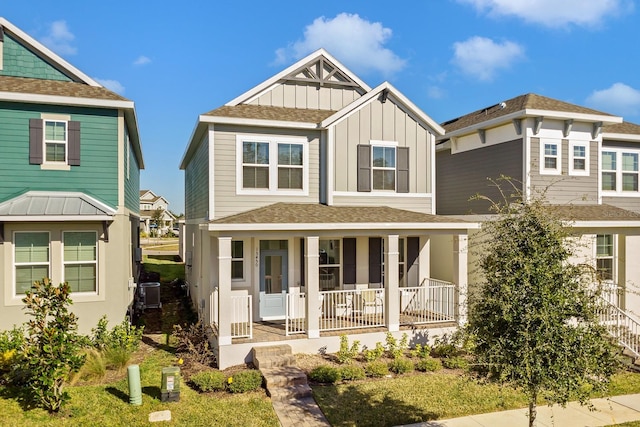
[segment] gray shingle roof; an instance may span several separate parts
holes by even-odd
[[[91,86],[83,83],[60,81],[7,76],[0,76],[0,92],[7,92],[31,94],[72,97],[119,101],[129,101],[129,100],[105,88],[101,87]]]
[[[300,109],[294,108],[265,106],[246,104],[242,104],[234,106],[223,106],[213,110],[204,114],[206,116],[213,116],[263,120],[314,123],[319,123],[337,111],[331,110]]]
[[[93,198],[83,193],[77,192],[58,192],[30,191],[0,204],[0,218],[11,221],[11,217],[22,218],[27,217],[87,217],[88,220],[94,217],[99,220],[111,217],[115,214],[114,210]]]
[[[556,111],[571,113],[603,115],[604,116],[617,117],[613,115],[577,105],[531,93],[529,93],[504,101],[504,107],[499,103],[448,121],[441,124],[447,132],[451,132],[497,118],[526,109],[530,109]]]
[[[588,205],[571,204],[567,205],[549,205],[549,210],[559,217],[566,220],[575,221],[640,221],[640,213],[638,213],[613,206],[605,204],[599,205]]]
[[[627,134],[634,135],[640,135],[640,125],[628,122],[624,122],[617,124],[607,125],[603,127],[603,132],[606,133]]]

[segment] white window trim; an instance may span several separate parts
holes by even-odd
[[[622,153],[637,154],[640,162],[640,150],[628,149],[620,148],[602,147],[599,158],[600,158],[599,164],[600,186],[602,196],[623,197],[636,197],[640,196],[640,171],[637,172],[639,176],[639,182],[638,191],[622,191],[622,178],[623,174],[622,165]],[[604,171],[602,165],[602,152],[612,152],[616,153],[616,190],[602,190],[602,174]]]
[[[42,129],[43,141],[43,164],[48,165],[68,165],[68,154],[69,148],[68,144],[69,136],[69,128],[67,120],[51,119],[43,119]],[[54,140],[47,141],[46,136],[46,127],[47,123],[64,123],[65,129],[65,137],[64,141]],[[46,152],[47,143],[56,144],[64,144],[65,156],[65,161],[48,161]]]
[[[576,176],[589,176],[590,172],[590,141],[574,141],[569,141],[569,161],[568,163],[569,175]],[[581,146],[585,147],[585,170],[575,169],[574,166],[574,159],[577,159],[574,156],[574,147]]]
[[[16,235],[26,233],[46,233],[48,242],[48,261],[46,262],[48,273],[47,275],[50,279],[52,266],[51,263],[52,254],[51,241],[51,234],[49,231],[37,230],[23,230],[19,231],[13,231],[12,254],[12,273],[13,277],[12,284],[12,297],[21,300],[25,294],[17,294],[16,282],[17,278],[16,273],[16,266],[39,265],[43,265],[46,264],[41,262],[33,263],[20,263],[16,262],[15,254],[16,246]]]
[[[617,251],[618,243],[618,235],[610,233],[603,233],[603,235],[613,235],[612,244],[612,255],[605,257],[599,257],[597,251],[597,239],[598,233],[595,237],[594,252],[594,256],[595,268],[597,268],[597,259],[612,259],[612,279],[605,280],[608,283],[618,283],[618,270],[617,266],[618,262],[618,249]]]
[[[244,282],[247,275],[246,272],[247,263],[245,259],[247,251],[245,250],[247,246],[245,241],[243,240],[232,240],[232,244],[233,246],[233,242],[241,242],[243,247],[242,251],[243,253],[243,257],[241,258],[234,258],[232,252],[232,257],[231,259],[232,265],[234,261],[238,262],[238,261],[242,262],[242,277],[240,278],[233,278],[232,276],[232,281],[235,282]]]
[[[99,270],[99,237],[97,232],[92,230],[62,230],[61,249],[61,259],[62,265],[61,274],[63,278],[63,282],[66,282],[66,278],[64,277],[65,271],[65,266],[68,264],[95,264],[95,278],[96,282],[94,291],[84,292],[72,292],[72,294],[77,295],[97,295],[99,292],[99,277],[100,279]],[[64,235],[67,233],[73,233],[71,232],[92,233],[96,236],[95,237],[96,252],[94,261],[80,261],[66,262],[64,258],[64,240],[65,242]]]
[[[539,173],[542,175],[561,175],[562,171],[562,140],[540,138],[540,150]],[[557,149],[557,154],[556,156],[557,160],[556,164],[558,166],[554,169],[545,168],[545,145],[550,145],[548,144],[556,145]]]
[[[400,144],[396,141],[370,140],[371,150],[371,193],[376,193],[374,192],[389,194],[397,194],[397,162],[398,164],[397,155],[397,148]],[[373,152],[375,147],[391,148],[395,148],[395,165],[393,168],[385,167],[375,167],[373,164]],[[395,172],[394,189],[375,189],[374,186],[374,177],[373,179],[374,170],[394,170]]]
[[[308,196],[309,192],[309,142],[304,138],[280,137],[275,136],[253,135],[236,135],[236,194],[241,195],[285,195]],[[243,188],[243,145],[244,141],[269,143],[269,189],[247,188]],[[303,189],[278,189],[278,143],[293,144],[303,145]]]

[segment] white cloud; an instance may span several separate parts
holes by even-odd
[[[488,38],[474,36],[462,42],[457,42],[453,44],[454,52],[454,57],[452,62],[464,73],[484,81],[492,80],[498,70],[507,69],[516,61],[524,58],[524,48],[516,43],[508,41],[497,43]]]
[[[618,82],[606,89],[600,90],[596,90],[587,98],[586,103],[594,108],[610,113],[623,115],[636,115],[640,114],[640,90],[635,89],[623,83]]]
[[[151,62],[151,60],[149,57],[142,55],[141,54],[133,63],[133,65],[138,66],[140,66],[145,65]]]
[[[73,55],[77,53],[77,48],[71,44],[75,40],[75,35],[69,31],[66,21],[60,20],[52,23],[49,29],[49,33],[40,40],[43,44],[53,51],[60,55]]]
[[[438,86],[432,85],[427,88],[427,97],[431,99],[440,99],[445,98],[446,94],[445,90]]]
[[[309,53],[318,49],[323,48],[350,67],[361,72],[365,72],[373,70],[381,72],[385,75],[390,75],[404,68],[407,62],[388,49],[383,46],[392,37],[392,29],[383,27],[381,22],[372,22],[362,19],[356,14],[341,13],[331,20],[320,16],[304,29],[304,38],[286,47],[276,50],[276,56],[275,63],[279,64],[286,63],[292,59],[300,59]]]
[[[94,78],[96,81],[106,88],[112,91],[122,95],[125,91],[125,87],[119,82],[116,80],[106,79]]]
[[[570,24],[587,27],[599,26],[606,17],[618,15],[625,11],[633,10],[633,4],[631,0],[499,0],[458,0],[459,2],[473,5],[479,12],[485,12],[492,16],[515,16],[528,22],[549,27],[562,27]]]

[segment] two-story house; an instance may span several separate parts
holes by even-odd
[[[639,184],[640,126],[624,122],[621,117],[534,94],[524,94],[443,123],[447,134],[438,137],[436,183],[437,213],[449,215],[488,214],[489,203],[484,200],[469,200],[478,193],[499,202],[503,201],[498,189],[491,181],[503,175],[510,178],[525,199],[542,194],[559,217],[566,220],[579,242],[575,261],[592,265],[602,281],[610,288],[609,300],[632,315],[640,315],[640,261],[640,189]],[[514,193],[507,185],[502,187],[506,194]],[[473,275],[468,282],[475,282]]]
[[[140,190],[140,221],[141,231],[148,234],[152,231],[153,226],[157,227],[157,232],[162,235],[173,229],[176,218],[168,209],[169,202],[162,196],[156,195],[153,191],[144,189],[146,190]],[[153,224],[153,218],[158,209],[162,210],[162,215],[160,219],[160,224]]]
[[[465,317],[458,304],[463,307],[467,275],[466,235],[478,225],[435,215],[435,141],[445,131],[387,81],[374,88],[370,87],[322,48],[220,107],[199,116],[180,165],[185,172],[186,226],[184,236],[187,274],[191,295],[204,321],[213,325],[220,368],[250,360],[250,348],[285,340],[297,352],[336,351],[339,333],[358,333],[359,341],[370,346],[383,341],[385,332],[408,333],[412,339],[424,339],[426,326],[453,326]],[[441,250],[430,243],[435,235],[449,235],[456,246],[447,253],[452,267],[445,278],[431,274],[432,254]]]
[[[0,328],[8,329],[27,320],[21,300],[34,281],[49,278],[55,283],[68,282],[71,288],[73,303],[70,309],[79,316],[79,331],[88,333],[104,314],[111,323],[119,323],[125,318],[132,302],[139,254],[139,177],[143,162],[134,103],[107,89],[3,18],[0,19],[0,166]]]

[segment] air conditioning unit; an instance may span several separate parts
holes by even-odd
[[[138,289],[138,300],[141,310],[144,310],[148,308],[161,308],[162,306],[160,295],[160,282],[144,282],[139,284]]]

